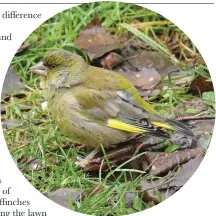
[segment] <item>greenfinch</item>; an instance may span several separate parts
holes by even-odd
[[[48,103],[48,108],[52,116],[62,133],[80,142],[90,149],[99,148],[101,144],[105,147],[111,147],[123,142],[137,135],[146,136],[159,136],[169,139],[169,130],[174,131],[193,136],[192,132],[188,127],[177,121],[160,116],[157,113],[139,94],[137,90],[130,81],[123,76],[116,72],[92,66],[86,63],[82,57],[66,50],[58,50],[49,53],[44,57],[42,62],[30,68],[30,71],[39,74],[41,78],[41,82],[44,96]]]

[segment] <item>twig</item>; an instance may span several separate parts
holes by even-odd
[[[128,60],[131,59],[135,58],[143,54],[143,52],[142,52],[138,53],[138,54],[127,57],[116,63],[112,66],[111,65],[111,69],[112,69],[123,62]]]
[[[182,116],[184,117],[179,117],[175,120],[182,121],[197,120],[202,120],[211,119],[215,119],[215,116]]]
[[[150,188],[143,190],[139,191],[141,192],[144,192],[157,188],[170,183],[171,182],[176,178],[177,174],[174,175],[174,176],[167,180],[166,180],[163,182]]]
[[[170,25],[174,23],[171,22],[166,20],[164,21],[154,21],[148,22],[138,23],[130,24],[134,27],[140,29],[145,29],[147,27],[155,25],[159,26],[162,25]]]

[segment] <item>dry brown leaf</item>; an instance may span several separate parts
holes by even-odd
[[[11,67],[9,67],[5,77],[3,85],[1,98],[3,98],[8,95],[10,95],[14,92],[23,88],[24,88],[24,84],[16,74]]]
[[[69,188],[61,188],[57,190],[56,191],[51,193],[48,197],[49,198],[56,203],[67,208],[68,208],[69,205],[67,204],[71,203],[73,204],[75,203],[81,198],[82,192],[78,190]]]
[[[99,19],[97,14],[95,14],[95,16],[93,20],[87,25],[85,29],[80,32],[79,37],[75,40],[75,44],[78,48],[83,49],[87,51],[90,58],[92,60],[96,58],[100,57],[106,53],[119,48],[120,44],[111,36],[111,34],[106,31],[104,27],[101,26],[101,23]]]
[[[142,151],[150,147],[160,144],[165,141],[163,140],[165,139],[158,137],[142,137],[142,139],[136,138],[138,139],[132,139],[120,144],[115,148],[106,149],[106,156],[112,166],[113,165],[120,164],[128,160],[132,157],[134,156],[134,152],[137,151],[142,150]],[[92,171],[107,170],[109,167],[102,153],[101,155],[97,156],[89,161],[89,164],[86,165],[82,168],[86,171]],[[136,165],[132,164],[130,165],[136,166]],[[136,160],[136,163],[139,163],[139,161],[137,162]],[[101,165],[102,161],[104,163]],[[137,164],[137,166],[141,165]]]
[[[205,133],[212,133],[214,128],[215,122],[215,120],[213,119],[208,119],[204,120],[192,120],[188,121],[188,124],[191,126],[193,126],[192,129],[195,133],[200,133],[198,134]]]
[[[202,99],[195,97],[191,99],[190,98],[187,102],[181,103],[179,104],[175,107],[174,112],[176,116],[185,116],[187,114],[194,114],[192,111],[195,110],[197,110],[197,113],[195,113],[196,114],[200,112],[201,112],[205,111],[209,109],[209,105],[205,104]]]
[[[123,61],[123,57],[120,55],[114,52],[112,52],[110,53],[101,60],[101,63],[100,63],[103,68],[111,70],[113,66],[114,66]]]
[[[191,177],[195,172],[199,166],[202,161],[204,156],[201,154],[200,154],[195,157],[195,158],[190,160],[190,161],[185,164],[183,164],[181,169],[174,179],[170,182],[169,187],[178,188],[182,187]]]
[[[172,152],[173,153],[157,152],[147,152],[142,158],[142,162],[143,170],[149,170],[149,174],[152,175],[158,175],[163,174],[171,170],[177,166],[183,164],[192,159],[196,157],[197,155],[202,154],[206,151],[202,147],[198,147],[193,149],[188,149],[180,151]]]
[[[162,56],[157,52],[148,47],[146,44],[138,40],[132,42],[123,48],[120,53],[123,58],[118,64],[114,65],[112,69],[120,73],[133,83],[138,90],[141,96],[147,99],[149,95],[156,87],[160,82],[162,77],[164,77],[170,72],[179,71],[178,67],[172,64],[169,60]],[[158,94],[158,92],[153,92]]]
[[[193,80],[190,86],[190,92],[195,95],[199,95],[200,96],[203,92],[214,91],[213,84],[211,81],[207,81],[205,80],[207,79],[202,76],[198,76],[197,78]],[[210,77],[210,74],[207,75]]]
[[[141,45],[137,40],[136,44],[135,42],[127,45],[122,51],[121,53],[124,58],[128,59],[128,61],[133,67],[138,69],[147,68],[153,68],[163,77],[164,77],[170,72],[179,71],[179,69],[177,66],[170,62],[170,60],[164,57],[157,52],[153,50],[149,49],[145,47],[147,45]]]
[[[161,79],[161,75],[153,68],[141,68],[139,71],[135,72],[131,70],[123,71],[124,70],[120,70],[118,71],[134,84],[134,86],[142,89],[143,90],[149,90],[153,88],[159,83]]]
[[[165,199],[165,197],[167,198],[175,193],[176,190],[173,189],[169,187],[170,182],[174,179],[175,176],[174,173],[170,172],[167,175],[157,180],[151,180],[153,181],[147,180],[145,179],[141,181],[141,191],[143,198],[145,202],[153,202],[156,204],[160,203],[161,201]],[[160,191],[160,193],[161,197],[158,196],[158,191]],[[167,192],[165,195],[164,192]]]
[[[145,202],[153,201],[156,204],[168,198],[172,195],[184,185],[191,177],[195,172],[199,166],[202,161],[203,157],[203,155],[197,155],[196,157],[185,164],[183,164],[181,169],[177,174],[170,172],[167,175],[160,179],[150,181],[145,179],[141,181],[141,192],[143,193],[143,197]],[[158,195],[158,190],[160,193],[160,198]]]

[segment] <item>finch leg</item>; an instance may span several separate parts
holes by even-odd
[[[78,157],[77,158],[77,162],[76,160],[75,164],[83,168],[84,167],[90,163],[90,162],[98,152],[99,150],[99,148],[95,148],[94,150],[90,152],[91,153],[84,158]]]

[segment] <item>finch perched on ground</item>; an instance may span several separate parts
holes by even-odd
[[[47,100],[49,109],[59,129],[66,135],[80,142],[89,148],[99,148],[101,144],[105,147],[110,147],[126,141],[136,135],[147,136],[159,136],[169,138],[167,131],[176,131],[193,137],[193,133],[184,125],[177,121],[160,116],[156,112],[140,95],[132,83],[119,73],[92,66],[86,63],[82,57],[65,50],[59,50],[48,53],[44,58],[42,62],[30,68],[30,71],[40,74],[44,95]]]

